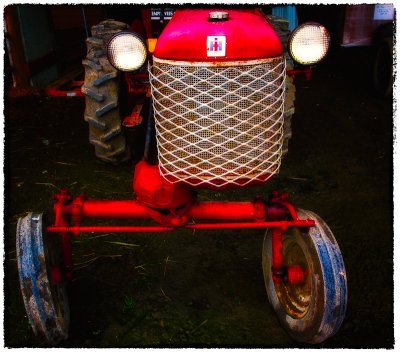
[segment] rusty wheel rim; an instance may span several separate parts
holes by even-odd
[[[264,279],[269,301],[282,325],[291,337],[299,342],[305,342],[314,344],[322,342],[336,333],[342,324],[346,312],[347,302],[347,286],[346,273],[340,249],[332,232],[325,222],[317,215],[310,211],[297,209],[297,213],[300,219],[315,219],[316,225],[308,230],[295,228],[289,228],[282,233],[284,260],[283,266],[291,266],[298,265],[308,272],[304,282],[300,285],[294,285],[274,284],[271,265],[272,257],[272,241],[271,230],[267,231],[264,238],[262,257]]]
[[[284,283],[274,284],[278,298],[282,306],[289,315],[296,319],[300,319],[306,315],[311,304],[312,298],[312,284],[310,272],[310,265],[308,262],[307,257],[299,243],[296,241],[296,237],[292,234],[283,233],[283,250],[284,266],[286,267],[295,265],[299,265],[307,274],[303,283],[297,284],[286,284]]]

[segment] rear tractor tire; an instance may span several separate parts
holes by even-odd
[[[128,25],[121,22],[110,20],[106,20],[91,28],[92,36],[86,39],[87,47],[87,55],[83,63],[85,70],[85,80],[81,90],[85,95],[85,120],[89,125],[89,141],[95,148],[95,153],[97,157],[104,161],[113,163],[122,162],[130,158],[130,153],[126,141],[126,137],[122,129],[119,105],[121,73],[112,66],[109,62],[106,55],[106,47],[109,40],[113,35],[123,30],[128,30]]]
[[[283,136],[282,155],[288,154],[288,149],[289,141],[292,136],[292,130],[291,125],[292,117],[295,112],[294,104],[295,98],[295,86],[293,81],[293,77],[286,76],[285,85],[285,94],[284,117]],[[285,57],[286,63],[286,71],[292,70],[294,65],[287,48],[288,39],[290,34],[289,25],[288,20],[271,15],[268,15],[267,17],[281,41],[283,53]]]
[[[393,90],[393,37],[385,37],[380,40],[377,46],[374,62],[373,73],[373,82],[375,91],[383,98],[388,98],[392,96]]]

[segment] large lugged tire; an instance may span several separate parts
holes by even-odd
[[[288,152],[288,147],[289,141],[292,135],[291,123],[292,117],[295,111],[294,107],[295,95],[295,86],[293,82],[293,77],[286,76],[285,85],[285,95],[284,118],[284,131],[282,151],[283,156]],[[286,59],[286,71],[293,70],[293,62],[287,50],[287,44],[290,33],[288,20],[272,15],[268,15],[268,20],[269,20],[280,39],[282,44],[282,49]]]
[[[56,234],[46,234],[42,214],[29,213],[27,216],[19,219],[16,234],[16,245],[19,277],[20,279],[21,290],[27,314],[34,333],[44,345],[54,345],[68,337],[69,319],[69,308],[65,284],[61,277],[62,259],[61,246]],[[52,276],[57,272],[59,280],[56,284]]]
[[[380,40],[377,46],[374,63],[373,72],[373,81],[374,87],[377,93],[382,97],[386,98],[391,96],[393,92],[393,37],[385,37]]]
[[[304,281],[298,284],[274,283],[272,277],[271,263],[272,255],[272,239],[270,230],[266,233],[262,250],[264,279],[269,300],[275,311],[282,325],[291,337],[297,341],[314,344],[322,342],[336,333],[339,329],[344,318],[347,304],[347,286],[346,273],[340,249],[330,229],[322,219],[310,211],[297,210],[298,216],[302,219],[311,219],[315,221],[316,225],[310,228],[307,234],[296,228],[288,228],[282,235],[283,246],[282,250],[285,267],[299,265],[307,274]]]
[[[82,90],[86,97],[85,119],[89,124],[89,141],[95,148],[95,153],[97,157],[106,162],[121,162],[130,158],[129,149],[126,142],[126,138],[121,126],[121,119],[119,105],[120,72],[113,67],[109,62],[106,56],[106,46],[109,40],[115,33],[128,29],[128,25],[124,23],[111,20],[107,20],[91,28],[92,37],[87,38],[87,56],[83,63],[85,70],[85,80]]]

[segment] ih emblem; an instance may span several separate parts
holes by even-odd
[[[207,56],[210,57],[222,57],[226,56],[226,37],[224,36],[207,36]]]

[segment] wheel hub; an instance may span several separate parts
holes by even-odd
[[[305,254],[299,245],[291,235],[283,235],[283,251],[284,267],[290,268],[288,267],[300,266],[305,275],[304,280],[300,283],[295,283],[295,284],[288,282],[274,283],[275,289],[278,297],[281,304],[289,315],[297,319],[301,318],[305,316],[311,303],[311,292],[312,288],[309,267]]]

